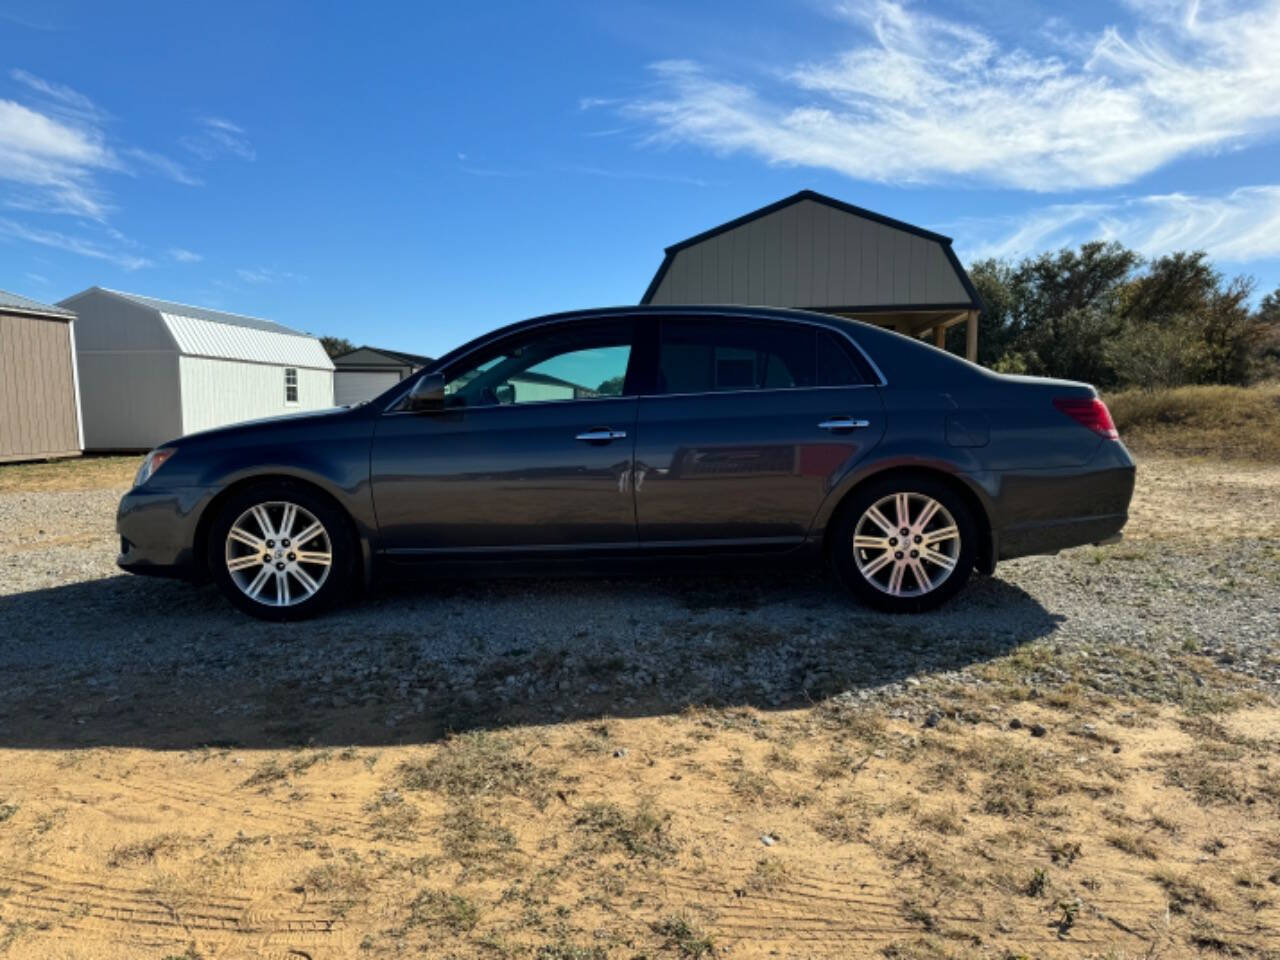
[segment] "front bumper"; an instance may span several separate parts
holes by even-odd
[[[116,565],[129,573],[186,579],[199,579],[205,570],[202,560],[196,553],[196,537],[199,518],[213,493],[200,487],[150,491],[144,487],[132,490],[122,498],[117,513],[116,529],[121,538],[121,549]]]

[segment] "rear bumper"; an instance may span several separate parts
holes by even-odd
[[[123,497],[118,508],[116,528],[121,538],[121,551],[117,559],[117,566],[129,573],[184,579],[199,579],[204,569],[196,556],[194,548],[198,518],[211,493],[199,488],[181,488],[173,490],[153,492],[135,489]]]
[[[1136,466],[1121,442],[1105,442],[1092,461],[1083,467],[1038,471],[1011,472],[1002,478],[999,502],[998,558],[1002,560],[1031,555],[1053,553],[1068,548],[1117,540],[1126,523],[1135,483]]]

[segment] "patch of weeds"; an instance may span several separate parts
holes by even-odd
[[[767,857],[759,860],[740,888],[736,892],[740,895],[756,895],[770,892],[785,884],[789,876],[789,871],[784,863],[776,858]]]
[[[443,852],[465,868],[486,868],[498,864],[517,848],[515,833],[500,823],[486,818],[480,811],[468,806],[455,808],[443,818],[442,826],[444,833],[441,841]]]
[[[246,779],[241,783],[241,787],[260,787],[287,780],[289,771],[275,758],[270,758],[264,762]]]
[[[862,804],[849,797],[841,797],[837,807],[822,811],[812,825],[818,834],[828,840],[839,843],[850,843],[862,836],[869,827],[870,820]]]
[[[423,890],[410,905],[410,913],[407,926],[427,925],[433,928],[442,928],[456,935],[471,931],[478,923],[479,911],[474,902],[458,894],[450,894],[434,890]]]
[[[968,751],[969,759],[987,773],[981,792],[982,808],[986,813],[1000,816],[1027,815],[1036,812],[1042,801],[1069,791],[1070,785],[1063,777],[1056,761],[1023,747],[998,741],[981,745],[976,745]]]
[[[663,939],[663,945],[665,949],[675,950],[682,958],[699,958],[712,954],[715,948],[713,938],[700,929],[685,915],[668,915],[652,925],[653,931]]]
[[[452,796],[519,796],[530,800],[539,806],[545,804],[554,773],[518,753],[518,745],[508,737],[481,731],[452,737],[427,758],[404,762],[399,769],[401,781],[407,789],[436,791]]]
[[[921,937],[913,940],[896,940],[885,946],[881,952],[889,960],[951,960],[953,954],[944,943],[933,937]]]
[[[739,769],[731,780],[731,789],[740,799],[753,803],[765,803],[770,801],[776,792],[776,786],[766,774],[746,769]]]
[[[1079,842],[1071,841],[1060,841],[1050,845],[1048,850],[1052,863],[1065,866],[1071,866],[1082,855],[1082,847]]]
[[[5,802],[7,803],[0,803],[0,824],[10,819],[20,808],[18,804]]]
[[[799,771],[799,763],[790,751],[779,747],[775,747],[765,756],[765,763],[772,768],[790,772]]]
[[[1209,890],[1189,875],[1182,875],[1163,867],[1152,874],[1151,878],[1165,890],[1171,911],[1178,914],[1186,913],[1189,907],[1197,907],[1207,910],[1216,910],[1218,906],[1217,900]]]
[[[956,836],[964,834],[965,828],[963,820],[954,805],[942,810],[927,811],[917,815],[917,820],[923,827],[945,836]]]
[[[1064,940],[1068,935],[1070,930],[1074,927],[1079,915],[1080,910],[1083,904],[1079,898],[1060,900],[1056,907],[1061,913],[1056,924],[1056,931],[1059,938]]]
[[[1238,804],[1245,801],[1247,794],[1237,767],[1214,763],[1201,749],[1188,752],[1166,755],[1165,783],[1185,790],[1193,796],[1200,805],[1205,806],[1216,804]]]
[[[372,886],[366,871],[356,858],[349,857],[345,859],[331,861],[311,869],[305,876],[300,886],[300,890],[323,894],[332,901],[331,907],[340,913],[344,913],[367,896]]]
[[[586,947],[565,943],[557,943],[540,946],[534,953],[534,960],[608,960],[608,952],[601,946]]]
[[[1031,877],[1025,886],[1024,891],[1028,897],[1038,898],[1044,895],[1048,886],[1048,873],[1042,868],[1035,868]]]
[[[902,915],[907,922],[918,925],[928,932],[934,932],[937,928],[937,919],[931,911],[916,900],[905,900],[901,906]]]
[[[384,807],[370,819],[370,824],[375,839],[387,841],[411,841],[417,836],[416,828],[420,815],[419,810],[411,804],[401,801],[401,802]]]
[[[629,814],[613,803],[594,803],[583,807],[574,818],[574,825],[583,835],[582,848],[596,852],[619,850],[630,856],[643,859],[664,860],[674,855],[678,847],[669,834],[668,827],[669,815],[656,812],[649,804],[643,803]]]
[[[203,960],[205,955],[199,952],[195,944],[191,943],[181,954],[166,954],[162,960]]]
[[[160,854],[172,852],[188,844],[188,838],[175,833],[163,833],[151,838],[113,847],[107,859],[107,866],[114,868],[125,866],[136,866],[141,864],[154,862]]]
[[[1145,834],[1126,831],[1119,831],[1109,834],[1106,838],[1106,842],[1113,847],[1132,856],[1153,860],[1159,859],[1160,851]]]

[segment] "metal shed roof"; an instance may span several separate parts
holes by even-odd
[[[99,287],[93,287],[62,302],[76,306],[79,317],[90,330],[101,320],[108,303],[115,305],[111,322],[102,333],[110,340],[99,349],[122,349],[115,344],[131,329],[140,331],[151,317],[159,324],[177,351],[184,355],[333,371],[332,362],[318,339],[270,321]]]
[[[76,315],[70,311],[2,290],[0,290],[0,310],[28,314],[32,314],[67,319],[74,319]]]

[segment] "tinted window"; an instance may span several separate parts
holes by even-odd
[[[445,391],[447,406],[486,406],[614,396],[622,394],[631,351],[633,324],[628,320],[573,325],[513,338],[473,354],[448,371]]]
[[[846,385],[864,382],[843,343],[831,332],[807,325],[743,321],[663,320],[662,325],[657,391],[663,393],[692,393]]]

